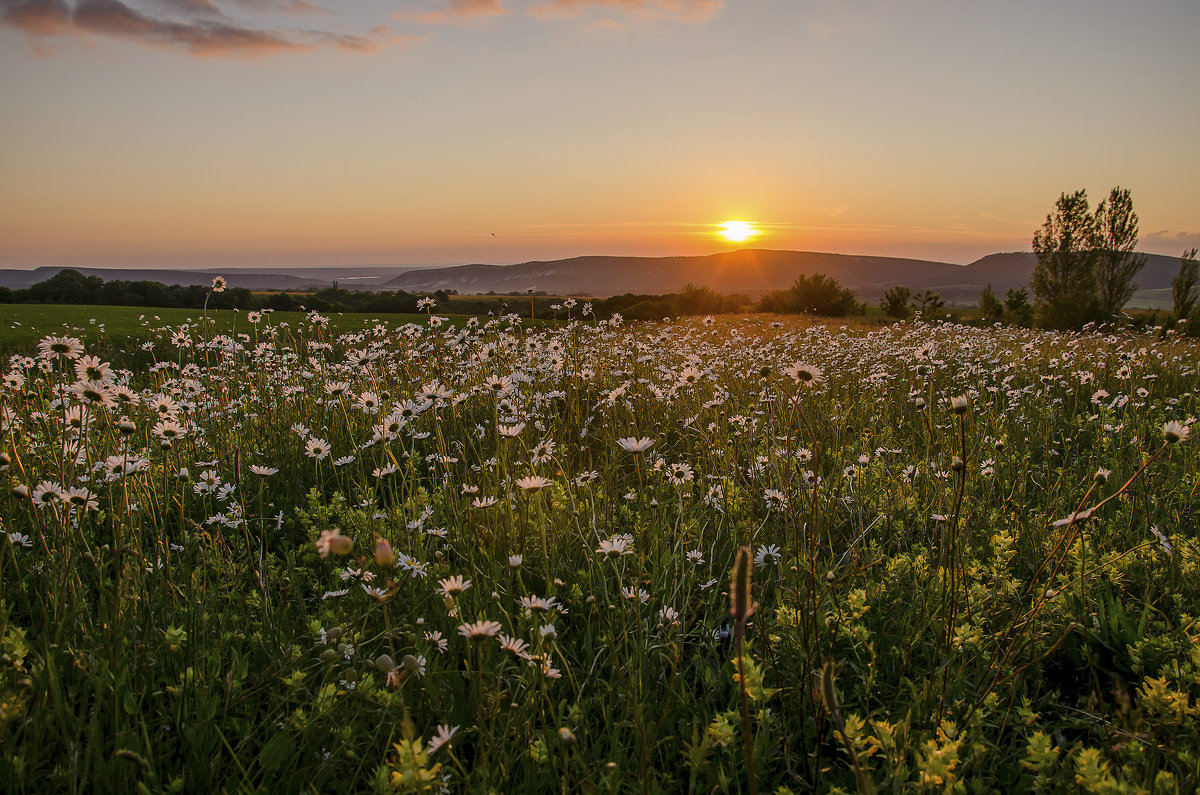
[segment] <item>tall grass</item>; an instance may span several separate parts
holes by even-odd
[[[257,315],[229,335],[197,325],[146,330],[145,350],[109,366],[60,339],[9,360],[0,397],[6,484],[0,546],[0,786],[7,790],[225,790],[678,791],[976,789],[1190,790],[1196,788],[1200,545],[1195,528],[1200,467],[1188,429],[1196,411],[1197,345],[1172,338],[1124,333],[1067,335],[918,323],[866,328],[746,318],[626,326],[574,313],[561,328],[526,331],[514,315],[455,328],[436,317],[338,332],[317,314],[284,326]],[[730,573],[742,547],[745,590],[731,615]]]

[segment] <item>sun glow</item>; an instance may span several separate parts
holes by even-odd
[[[719,225],[717,234],[729,242],[743,242],[761,234],[760,230],[755,227],[753,223],[739,220],[730,220]]]

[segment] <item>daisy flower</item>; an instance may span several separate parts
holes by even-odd
[[[496,621],[490,621],[482,619],[472,623],[464,623],[459,626],[457,631],[461,636],[469,638],[494,637],[501,631],[502,625]]]
[[[547,486],[551,483],[550,479],[540,476],[529,476],[516,479],[515,484],[523,490],[538,490]]]
[[[1165,440],[1169,444],[1177,443],[1187,439],[1190,432],[1190,427],[1177,421],[1169,421],[1162,426],[1162,430]]]
[[[461,575],[455,575],[438,581],[439,591],[445,596],[451,597],[463,592],[471,587],[471,580],[464,579]]]
[[[327,442],[314,436],[309,438],[305,445],[305,455],[316,460],[322,460],[329,456],[330,452],[330,447]]]
[[[443,725],[439,725],[434,735],[429,741],[427,747],[427,754],[431,756],[443,747],[448,745],[453,737],[459,730],[459,726],[450,727]]]

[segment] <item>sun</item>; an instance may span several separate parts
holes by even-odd
[[[717,234],[726,240],[733,243],[743,242],[757,236],[761,233],[752,222],[737,220],[731,220],[723,223],[718,226]]]

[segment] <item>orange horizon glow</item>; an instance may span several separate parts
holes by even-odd
[[[761,231],[751,222],[740,220],[729,220],[720,224],[716,233],[726,241],[736,243],[744,242],[760,235]]]

